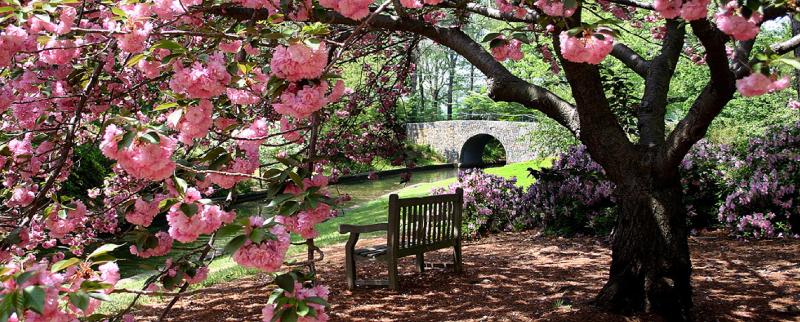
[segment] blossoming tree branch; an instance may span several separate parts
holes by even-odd
[[[516,102],[545,113],[576,135],[616,184],[621,213],[615,236],[609,280],[597,297],[597,305],[620,312],[652,311],[677,319],[691,319],[690,267],[685,216],[677,169],[681,160],[737,91],[748,97],[785,89],[789,84],[787,68],[800,65],[784,55],[800,44],[797,36],[757,54],[751,52],[764,22],[794,15],[794,2],[745,1],[713,5],[706,1],[657,0],[652,4],[629,0],[498,2],[493,4],[444,0],[397,0],[375,3],[370,0],[273,1],[269,0],[213,1],[191,0],[120,1],[66,0],[36,1],[0,0],[0,110],[3,114],[0,157],[3,174],[0,257],[4,265],[0,272],[0,321],[66,321],[88,316],[113,292],[133,291],[114,287],[121,276],[112,254],[123,250],[142,258],[170,255],[174,247],[208,237],[209,242],[165,261],[139,294],[178,294],[204,279],[215,250],[214,237],[223,229],[234,234],[225,248],[240,265],[276,273],[276,290],[263,310],[263,321],[326,321],[327,289],[314,281],[316,225],[333,216],[337,198],[328,192],[329,177],[341,173],[334,161],[341,158],[369,163],[377,154],[404,163],[394,102],[407,92],[405,79],[413,70],[410,55],[422,36],[452,49],[485,74],[490,81],[488,95],[498,101]],[[600,80],[599,67],[610,55],[641,76],[646,85],[638,115],[639,141],[628,139],[611,111]],[[687,115],[668,133],[665,124],[668,87],[678,60],[686,57],[708,66],[710,78]],[[522,46],[533,46],[571,85],[573,98],[564,98],[510,73],[503,61],[523,59]],[[77,165],[76,148],[95,145],[114,165],[102,188],[71,196],[64,188]],[[236,186],[254,180],[266,189],[266,212],[239,220],[229,203],[236,198]],[[385,65],[363,67],[369,81],[349,90],[338,75],[341,65],[369,55],[382,55]],[[472,14],[505,23],[506,27],[474,40],[461,30]],[[292,233],[305,239],[309,254],[307,262],[285,263]],[[659,49],[640,54],[620,41],[622,34],[640,32]],[[358,116],[374,106],[383,117],[367,124]],[[624,24],[636,27],[632,32],[619,26]]]

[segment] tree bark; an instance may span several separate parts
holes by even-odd
[[[618,206],[618,217],[612,245],[612,262],[608,281],[595,299],[595,303],[599,306],[612,311],[627,314],[640,311],[657,313],[672,321],[685,321],[692,320],[692,291],[690,282],[691,266],[687,238],[686,212],[682,202],[682,192],[677,169],[668,177],[649,175],[644,171],[631,175],[628,182],[619,183],[615,194]]]
[[[451,51],[450,50],[447,54],[449,62],[448,69],[448,81],[447,104],[447,119],[452,120],[453,107],[454,83],[455,76],[456,70],[456,53]]]

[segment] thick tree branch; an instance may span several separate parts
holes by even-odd
[[[488,18],[509,22],[537,23],[538,15],[535,11],[528,10],[526,15],[522,17],[518,17],[510,13],[503,13],[496,9],[484,6],[474,3],[468,3],[449,1],[445,1],[437,6],[441,8],[449,8],[465,10]]]
[[[625,6],[629,6],[647,10],[654,10],[653,4],[634,0],[609,0],[609,2]]]
[[[650,62],[642,57],[632,49],[625,45],[621,43],[616,43],[612,50],[611,55],[617,59],[639,75],[645,78],[647,74],[650,67]]]
[[[708,20],[698,20],[691,23],[692,29],[706,50],[706,61],[711,73],[711,79],[704,89],[694,102],[687,114],[678,124],[668,138],[665,146],[664,167],[673,167],[678,165],[694,143],[698,141],[704,137],[712,121],[732,98],[735,91],[735,74],[729,68],[725,47],[728,37],[711,24]]]
[[[666,25],[667,30],[666,37],[662,45],[661,53],[653,59],[647,71],[644,94],[638,113],[638,125],[641,145],[648,147],[660,146],[665,140],[665,118],[669,86],[682,51],[685,37],[685,24],[677,20],[667,20]]]
[[[431,25],[418,20],[406,19],[385,15],[374,15],[368,23],[369,27],[387,30],[409,32],[423,36],[455,51],[486,75],[489,80],[489,96],[495,100],[520,103],[530,108],[539,110],[559,123],[577,135],[580,131],[580,124],[577,113],[572,105],[546,89],[529,83],[515,76],[509,71],[480,45],[458,28],[450,28]],[[265,10],[257,10],[232,6],[217,6],[206,11],[237,19],[266,19],[270,14]],[[332,24],[351,25],[358,25],[362,22],[349,19],[333,12],[328,11],[316,14],[316,20]]]
[[[771,50],[776,53],[781,55],[789,52],[796,48],[800,47],[800,33],[787,40],[783,42],[772,44],[770,47]]]

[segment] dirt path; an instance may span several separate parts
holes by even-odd
[[[536,237],[534,232],[499,234],[464,246],[465,274],[455,276],[447,271],[433,269],[421,274],[415,272],[412,257],[401,260],[401,292],[397,293],[381,288],[362,289],[350,292],[344,286],[343,249],[341,245],[326,249],[326,259],[319,265],[322,282],[331,288],[331,317],[333,321],[654,321],[654,316],[623,317],[597,311],[589,303],[606,278],[610,257],[608,246],[598,238],[568,238]],[[712,237],[689,239],[693,257],[696,316],[699,321],[800,321],[800,240],[776,240],[749,242]],[[265,276],[230,282],[230,291],[214,294],[199,294],[182,299],[170,314],[170,321],[258,321],[261,308],[268,299],[269,290],[246,288],[261,282]],[[360,274],[386,277],[385,268],[376,262],[358,270]],[[137,319],[153,319],[163,306],[139,308]],[[438,252],[425,257],[431,262],[444,262],[450,260],[450,252]]]

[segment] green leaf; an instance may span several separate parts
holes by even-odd
[[[298,315],[298,316],[303,317],[307,316],[308,314],[311,310],[309,306],[305,303],[304,302],[300,302],[297,304],[297,308],[296,311]]]
[[[286,274],[282,274],[277,276],[275,279],[275,283],[282,289],[290,293],[294,291],[294,285],[295,281],[291,274],[287,273]]]
[[[89,307],[88,306],[90,298],[88,294],[84,291],[83,291],[78,290],[80,291],[78,291],[74,293],[69,293],[68,298],[69,298],[69,302],[75,306],[76,307],[82,309],[80,310],[85,310]]]
[[[8,6],[3,6],[5,7],[0,7],[0,13],[3,13],[12,12],[16,10],[14,7]]]
[[[158,133],[156,132],[151,131],[144,134],[140,136],[140,139],[151,144],[158,144],[160,141],[160,137]]]
[[[14,297],[15,292],[6,294],[0,295],[0,299],[3,299],[0,302],[0,322],[7,322],[11,314],[15,312]]]
[[[311,303],[321,305],[327,307],[329,306],[328,302],[324,299],[320,297],[309,297],[304,300],[308,303]]]
[[[798,59],[785,58],[781,58],[777,60],[792,67],[796,69],[800,69],[800,61],[796,60]]]
[[[112,13],[117,16],[127,18],[127,15],[122,9],[115,7],[114,6],[111,10]]]
[[[229,254],[234,252],[240,248],[245,242],[247,239],[244,235],[240,235],[230,240],[224,249],[224,252]]]
[[[224,153],[216,158],[216,159],[209,164],[209,169],[216,170],[217,170],[226,164],[233,160],[230,154],[228,153]]]
[[[490,33],[485,36],[484,37],[482,41],[483,42],[488,42],[500,36],[501,34],[502,33],[498,33],[494,32],[496,33]]]
[[[175,198],[166,198],[168,199],[161,200],[159,203],[159,209],[162,210],[169,208],[173,205],[179,202],[179,200]]]
[[[563,4],[564,3],[563,7],[566,11],[566,9],[570,9],[577,8],[578,4],[576,0],[564,0]]]
[[[40,286],[32,286],[24,287],[23,292],[25,307],[29,308],[37,313],[42,314],[44,310],[45,298],[45,293],[44,289]]]
[[[298,315],[296,311],[286,309],[281,316],[280,321],[283,322],[297,322],[298,318]]]
[[[122,246],[120,243],[120,245],[116,244],[106,244],[101,246],[96,249],[90,254],[89,254],[87,258],[91,259],[110,252]]]
[[[111,301],[111,299],[107,294],[98,292],[92,292],[94,293],[89,293],[89,297],[97,299],[103,301],[107,301],[105,302]]]
[[[119,150],[124,149],[129,147],[133,141],[136,135],[136,132],[131,130],[127,130],[124,134],[122,138],[118,143],[117,148]]]
[[[173,176],[174,183],[178,193],[182,195],[185,194],[186,190],[188,189],[188,185],[186,181],[183,179],[179,177],[175,176]]]
[[[273,198],[267,206],[269,208],[276,207],[282,203],[290,199],[294,198],[294,194],[280,194]]]
[[[287,216],[291,215],[295,213],[299,210],[301,206],[298,202],[294,201],[290,201],[285,203],[280,207],[279,212],[280,215]]]
[[[27,271],[18,275],[15,279],[15,280],[17,283],[18,284],[22,284],[35,275],[37,273],[34,271]]]
[[[160,48],[167,49],[171,51],[171,54],[176,54],[181,53],[186,51],[186,49],[175,41],[174,41],[166,39],[160,41],[151,47],[151,50]]]
[[[135,65],[140,61],[146,57],[143,53],[141,53],[131,57],[126,64],[126,67],[131,67]]]
[[[197,204],[193,203],[185,203],[181,204],[180,209],[187,217],[190,217],[194,215],[198,212],[199,208]]]
[[[61,260],[62,261],[57,262],[51,266],[51,272],[57,272],[72,266],[79,263],[80,259],[76,257],[73,257],[73,258]]]
[[[257,244],[262,242],[265,239],[266,233],[264,229],[255,229],[250,233],[249,238],[252,242]]]
[[[82,282],[80,288],[85,291],[89,292],[91,291],[95,291],[105,289],[112,287],[112,284],[102,282],[98,281],[87,280]]]
[[[507,40],[503,39],[492,39],[489,44],[490,48],[495,48],[503,46],[507,44],[508,42]]]
[[[153,111],[159,111],[168,109],[173,108],[179,106],[179,104],[175,102],[171,102],[167,103],[164,103],[160,104],[155,107],[154,107]]]

